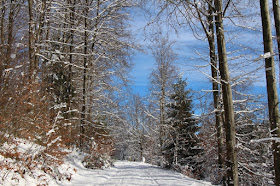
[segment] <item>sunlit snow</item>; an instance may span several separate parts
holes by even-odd
[[[76,164],[77,173],[71,178],[74,179],[70,182],[62,184],[63,185],[87,186],[91,185],[110,186],[114,185],[123,186],[148,186],[157,185],[168,186],[166,185],[175,186],[204,186],[211,185],[210,183],[189,178],[179,173],[169,170],[165,170],[153,165],[148,164],[140,162],[135,162],[119,161],[114,163],[115,166],[111,168],[103,170],[90,170],[82,167]]]

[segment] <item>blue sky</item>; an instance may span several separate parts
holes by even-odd
[[[179,67],[181,73],[183,73],[184,77],[193,83],[189,83],[189,88],[198,90],[205,86],[209,87],[207,78],[202,74],[197,73],[194,69],[193,64],[201,64],[196,57],[196,53],[198,49],[202,46],[207,49],[207,42],[200,41],[195,38],[191,32],[185,31],[187,32],[181,32],[178,36],[173,32],[169,33],[170,40],[175,41],[174,47],[174,51],[178,54],[178,58],[175,62],[175,65]],[[145,96],[148,92],[149,76],[153,69],[155,64],[155,61],[152,55],[149,51],[148,46],[150,44],[147,38],[144,36],[143,29],[146,23],[144,16],[138,16],[132,22],[132,31],[140,45],[142,46],[143,52],[137,52],[133,55],[132,60],[134,66],[131,74],[133,78],[133,88],[135,92]]]
[[[227,41],[227,49],[231,72],[231,76],[233,77],[255,68],[260,67],[260,70],[257,71],[259,78],[253,77],[255,81],[255,87],[251,90],[256,94],[261,94],[266,93],[265,82],[265,74],[264,69],[261,68],[264,63],[263,61],[253,62],[259,55],[263,53],[262,40],[262,35],[260,30],[245,30],[237,27],[225,25],[225,29],[228,30],[226,38],[227,39],[231,37],[232,39]],[[202,73],[210,74],[210,67],[198,68],[197,66],[207,65],[208,57],[208,45],[207,41],[199,40],[195,38],[190,30],[185,27],[179,30],[179,34],[177,35],[173,32],[168,32],[170,40],[175,41],[174,50],[178,55],[178,60],[174,63],[179,67],[180,71],[189,82],[188,87],[196,91],[203,90],[211,90],[212,86],[208,78]],[[132,59],[134,67],[131,73],[133,82],[134,84],[132,85],[134,92],[144,96],[148,94],[149,75],[154,67],[155,62],[151,54],[148,49],[149,41],[144,35],[143,29],[147,21],[143,13],[139,13],[135,14],[131,21],[131,26],[132,32],[136,39],[136,42],[143,46],[144,52],[136,52]],[[278,58],[276,58],[276,71],[278,77]],[[247,49],[231,53],[231,52],[242,48],[243,47],[247,47]],[[240,59],[235,59],[231,61],[231,58],[236,56],[241,55]],[[237,67],[241,64],[247,65],[243,67]]]

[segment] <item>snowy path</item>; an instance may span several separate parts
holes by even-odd
[[[150,186],[160,185],[181,186],[197,186],[212,185],[207,182],[199,181],[189,178],[173,171],[165,170],[159,168],[148,164],[136,162],[122,162],[120,161],[115,163],[115,167],[109,169],[101,170],[91,170],[83,168],[77,165],[77,173],[72,177],[72,181],[67,183],[63,183],[62,185],[84,186],[96,186],[100,185],[105,186],[137,186],[141,185]]]

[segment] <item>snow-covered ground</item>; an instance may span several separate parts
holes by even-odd
[[[103,170],[91,170],[84,168],[80,165],[76,164],[77,173],[72,176],[71,182],[65,182],[58,184],[65,186],[69,185],[78,186],[99,186],[97,185],[111,186],[115,185],[122,186],[137,186],[142,185],[148,186],[152,185],[189,186],[198,186],[211,185],[210,183],[196,180],[187,177],[181,174],[168,170],[164,170],[155,166],[149,164],[138,162],[127,162],[119,161],[114,163],[115,166],[111,168]]]
[[[18,173],[8,169],[0,170],[0,185],[8,186],[12,186],[16,185],[25,186],[48,185],[53,186],[137,186],[141,185],[146,186],[156,185],[183,186],[198,186],[211,185],[210,183],[189,178],[179,173],[169,170],[165,170],[153,165],[140,162],[116,161],[113,167],[101,170],[97,169],[88,169],[83,166],[82,161],[84,157],[83,155],[74,150],[68,157],[65,162],[65,163],[55,168],[57,172],[63,173],[67,173],[67,177],[70,181],[66,179],[62,181],[58,181],[51,176],[45,173],[41,170],[32,170],[33,174],[31,175],[27,173],[23,177]],[[7,161],[9,160],[0,155],[0,161]]]

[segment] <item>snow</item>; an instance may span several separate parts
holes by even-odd
[[[210,183],[189,178],[179,173],[169,170],[165,170],[155,166],[141,162],[118,161],[114,163],[114,167],[108,169],[102,170],[90,170],[83,167],[79,164],[73,164],[78,172],[72,176],[72,182],[64,182],[59,185],[68,186],[66,185],[84,186],[95,185],[93,186],[102,185],[111,185],[128,186],[141,185],[145,186],[154,185],[158,185],[187,186],[196,186],[211,185]]]
[[[271,141],[280,142],[280,138],[275,137],[272,137],[268,138],[263,138],[255,140],[251,140],[251,142],[262,142]]]
[[[264,53],[266,54],[262,54],[256,59],[253,61],[258,61],[264,59],[273,57],[275,54],[268,52]]]
[[[65,179],[61,181],[55,179],[51,176],[38,169],[33,171],[33,175],[25,174],[23,178],[17,173],[7,170],[1,172],[0,177],[1,175],[0,185],[10,186],[15,185],[33,186],[40,185],[63,186],[107,186],[115,185],[124,186],[151,186],[155,185],[190,186],[203,186],[212,185],[208,182],[193,179],[171,170],[166,170],[159,167],[142,162],[116,161],[113,167],[102,170],[98,169],[88,169],[83,166],[82,162],[84,155],[74,150],[65,161],[63,165],[54,168],[60,173],[67,172],[71,181]],[[5,158],[0,155],[0,159],[2,162]],[[25,146],[30,146],[26,142]]]
[[[17,58],[16,57],[16,54],[12,54],[9,56],[13,59]]]

